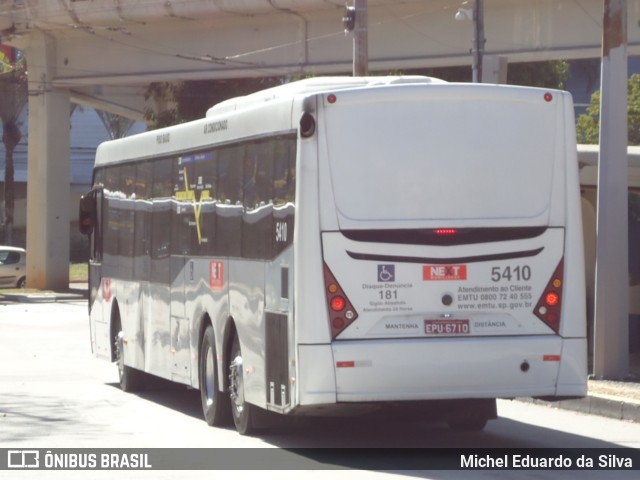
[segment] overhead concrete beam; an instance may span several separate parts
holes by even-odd
[[[77,88],[70,90],[70,102],[111,113],[126,118],[142,122],[146,122],[145,114],[147,109],[153,109],[153,106],[147,104],[144,98],[144,90],[137,86],[125,87],[117,87]]]
[[[33,32],[44,30],[57,39],[55,86],[64,88],[92,85],[144,84],[155,81],[319,74],[350,72],[352,68],[352,39],[344,34],[342,22],[344,0],[250,0],[239,2],[228,0],[205,2],[119,0],[114,10],[112,0],[61,2],[57,0],[24,0],[23,18],[3,5],[16,5],[12,0],[0,0],[0,21],[13,20],[2,39],[21,49]],[[485,54],[507,56],[510,63],[525,61],[598,57],[601,51],[602,0],[485,0]],[[452,0],[406,1],[369,0],[369,67],[371,71],[471,64],[472,22],[460,22],[453,19],[461,2]],[[640,54],[640,0],[629,0],[628,54]]]

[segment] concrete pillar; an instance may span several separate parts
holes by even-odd
[[[497,84],[506,84],[507,82],[508,59],[506,56],[492,55],[484,55],[482,61],[482,83]]]
[[[26,51],[29,68],[29,103],[28,170],[27,199],[27,288],[54,289],[68,288],[69,280],[70,216],[69,212],[70,190],[70,104],[68,91],[54,88],[51,83],[55,75],[55,40],[43,32],[33,33]]]
[[[605,0],[601,76],[600,152],[598,178],[595,316],[594,360],[594,376],[601,378],[617,379],[629,374],[629,287],[628,264],[628,196],[627,113],[627,0]]]

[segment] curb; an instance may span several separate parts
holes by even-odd
[[[554,402],[547,401],[530,398],[517,399],[524,402],[548,407],[573,411],[581,413],[601,416],[614,419],[633,422],[640,423],[640,403],[632,400],[609,396],[595,395],[590,395],[581,399],[562,400]]]
[[[64,300],[82,300],[87,298],[87,296],[83,294],[70,292],[71,293],[40,292],[36,293],[0,293],[0,299],[13,302],[22,303],[53,303]]]

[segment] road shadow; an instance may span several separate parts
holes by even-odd
[[[366,448],[370,449],[387,448],[456,448],[483,449],[558,448],[607,449],[621,447],[616,444],[559,430],[546,428],[503,417],[490,421],[482,432],[463,432],[452,430],[443,422],[422,419],[412,414],[404,416],[396,411],[392,416],[384,412],[364,415],[359,417],[293,417],[273,416],[269,426],[257,432],[255,436],[270,445],[281,448]],[[204,422],[199,391],[162,380],[143,391],[134,393],[139,397]],[[120,389],[118,383],[108,383],[111,387]],[[585,421],[592,417],[585,416]]]

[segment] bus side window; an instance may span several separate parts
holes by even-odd
[[[134,251],[134,215],[135,203],[134,205],[135,179],[136,170],[135,165],[130,164],[121,166],[121,173],[120,184],[122,195],[120,203],[120,221],[118,235],[118,255],[128,258],[132,256]]]
[[[171,249],[171,198],[173,193],[172,176],[172,158],[163,158],[165,159],[156,160],[153,164],[152,201],[151,226],[151,258],[161,259],[169,256]]]
[[[245,157],[245,167],[244,200],[245,212],[243,218],[242,258],[266,259],[271,257],[271,243],[272,235],[271,228],[273,212],[273,154],[274,140],[264,140],[247,145]]]
[[[295,192],[295,161],[296,157],[295,150],[295,139],[286,138],[277,143],[275,147],[274,158],[274,180],[273,184],[274,188],[274,205],[279,206],[294,202]]]
[[[134,254],[141,257],[149,255],[150,249],[150,235],[149,231],[150,227],[150,208],[149,193],[152,176],[152,165],[149,160],[139,163],[136,167],[135,204],[135,212],[134,216],[135,220],[134,235]]]
[[[242,203],[243,197],[242,185],[243,175],[243,165],[244,145],[224,147],[220,150],[219,167],[219,182],[218,197],[216,205],[216,232],[214,253],[218,256],[240,256],[242,244],[241,240],[242,232],[242,216],[244,208]]]
[[[280,253],[289,245],[293,243],[294,219],[296,142],[295,138],[286,137],[280,140],[276,145],[274,153],[274,201],[273,230],[276,234],[273,240],[272,257],[274,257]]]
[[[218,192],[218,151],[213,151],[206,154],[206,159],[196,164],[195,173],[199,182],[201,179],[202,187],[199,199],[199,212],[200,238],[198,238],[198,233],[195,229],[191,229],[192,233],[192,252],[198,252],[203,255],[213,255],[213,249],[215,241],[216,231],[215,200]]]
[[[104,219],[104,254],[114,256],[118,254],[119,246],[119,234],[121,210],[121,200],[122,195],[120,177],[121,167],[117,165],[105,168],[104,196],[105,200]]]

